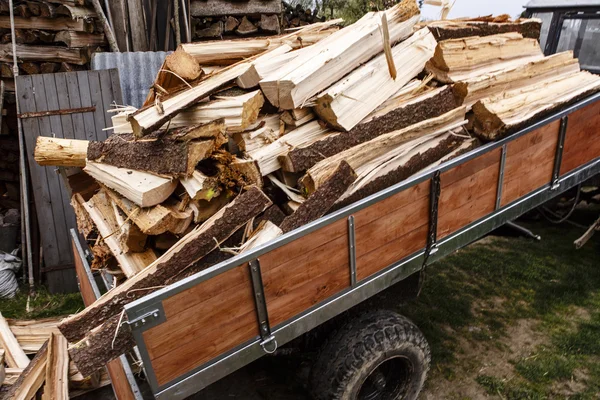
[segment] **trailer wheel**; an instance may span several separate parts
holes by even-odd
[[[417,398],[425,382],[430,365],[431,358],[429,346],[423,334],[410,320],[393,312],[382,310],[364,314],[352,320],[342,327],[323,347],[311,372],[311,387],[313,397],[317,400],[390,400],[401,399],[412,400]]]

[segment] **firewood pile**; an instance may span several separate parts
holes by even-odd
[[[102,27],[92,6],[81,0],[60,1],[56,0],[44,1],[24,1],[14,0],[15,32],[19,65],[19,74],[26,75],[45,73],[64,72],[82,69],[90,60],[92,52],[105,46],[105,38]],[[8,0],[0,0],[0,75],[5,81],[8,90],[14,88],[11,29],[9,4]]]
[[[288,3],[284,1],[283,4],[284,12],[283,16],[282,21],[283,28],[295,28],[304,26],[320,22],[324,22],[324,17],[318,17],[318,10],[316,7],[314,10],[306,9],[300,4],[293,6]]]
[[[312,24],[290,34],[273,38],[185,44],[167,58],[143,108],[119,107],[112,116],[115,133],[105,143],[39,137],[34,157],[42,165],[82,168],[89,181],[84,190],[75,190],[72,202],[80,229],[95,253],[94,268],[108,270],[119,279],[116,286],[91,306],[59,323],[59,329],[70,343],[69,354],[82,375],[89,375],[135,345],[122,306],[150,293],[300,227],[312,221],[477,147],[482,141],[497,140],[552,111],[600,89],[600,78],[582,71],[570,51],[545,58],[532,31],[539,32],[541,22],[534,20],[492,22],[483,20],[434,22],[418,27],[419,11],[415,0],[405,0],[384,12],[371,12],[352,25],[340,29],[332,22]]]
[[[46,319],[31,321],[25,321],[7,320],[0,314],[0,363],[0,398],[14,398],[17,393],[23,396],[18,398],[35,398],[35,394],[41,389],[44,398],[55,399],[64,399],[76,397],[111,383],[104,369],[98,371],[88,376],[83,376],[68,358],[68,343],[57,327],[59,319]]]

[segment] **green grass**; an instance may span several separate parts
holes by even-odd
[[[23,286],[14,299],[0,299],[0,311],[5,318],[20,319],[36,319],[63,316],[75,313],[84,308],[83,302],[80,293],[69,294],[63,295],[59,294],[55,295],[51,294],[43,287],[38,287],[33,295],[29,297],[28,287]],[[27,303],[29,299],[29,313],[27,310]]]

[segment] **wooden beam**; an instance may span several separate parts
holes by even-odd
[[[109,165],[92,162],[87,162],[84,171],[99,182],[116,191],[135,203],[142,207],[150,207],[161,203],[171,196],[177,186],[177,181],[155,175],[145,172],[116,167]]]
[[[395,43],[406,38],[412,34],[414,25],[419,19],[419,10],[415,0],[405,0],[385,12],[371,12],[355,23],[337,32],[320,42],[314,45],[276,72],[261,81],[260,86],[268,100],[274,105],[282,109],[289,109],[300,108],[309,99],[322,91],[376,55],[383,51],[384,43],[381,31],[381,21],[383,13],[385,13],[388,23],[391,43]]]
[[[25,368],[16,381],[5,394],[5,398],[15,400],[27,400],[34,399],[38,391],[41,387],[46,377],[46,372],[48,348],[48,341],[46,341],[40,350],[26,368]]]
[[[21,348],[17,340],[11,330],[7,322],[0,312],[0,345],[5,350],[5,354],[7,365],[12,368],[26,368],[29,364],[30,361]]]
[[[257,188],[250,188],[214,215],[206,222],[189,233],[155,262],[134,277],[109,292],[92,305],[76,315],[67,318],[60,323],[59,328],[68,340],[75,342],[83,338],[91,327],[95,327],[103,323],[109,317],[120,313],[124,305],[154,291],[172,276],[179,274],[192,264],[196,262],[216,248],[236,231],[271,205],[270,200]]]
[[[148,35],[147,35],[145,15],[143,5],[141,0],[127,0],[128,9],[132,42],[132,51],[149,51],[148,42]],[[168,23],[167,21],[167,29],[169,29]]]
[[[353,128],[424,69],[426,63],[432,57],[437,43],[428,29],[424,28],[414,33],[410,38],[391,48],[391,56],[399,73],[397,77],[392,77],[387,68],[388,62],[386,54],[382,54],[355,70],[343,79],[315,97],[314,101],[315,105],[314,110],[321,118],[335,128],[347,131]]]
[[[69,398],[69,365],[68,344],[63,335],[52,333],[48,340],[48,345],[47,364],[44,389],[43,391],[42,400],[61,400]]]
[[[36,140],[36,144],[34,152],[34,158],[37,163],[42,166],[82,167],[85,167],[86,163],[87,151],[89,142],[84,140],[64,139],[39,136]]]

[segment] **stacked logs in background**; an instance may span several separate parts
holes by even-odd
[[[299,27],[319,22],[323,22],[326,18],[318,16],[318,9],[310,10],[312,9],[305,9],[299,4],[293,6],[284,1],[283,4],[284,10],[284,14],[282,20],[283,29]]]

